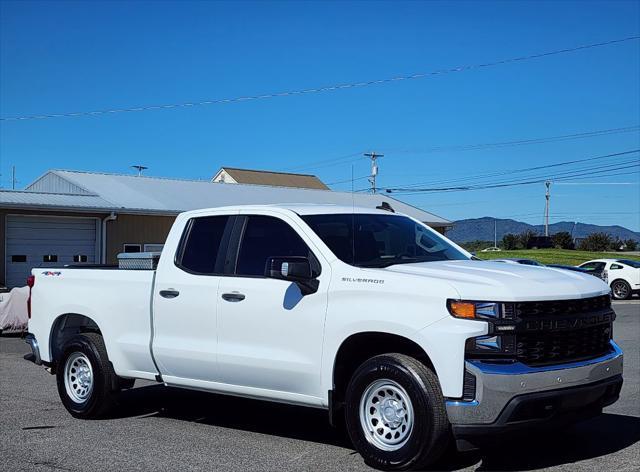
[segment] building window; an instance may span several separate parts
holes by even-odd
[[[48,263],[53,263],[58,262],[58,256],[56,255],[44,255],[43,258],[43,262]]]
[[[164,244],[144,244],[144,251],[147,252],[161,252],[163,249]]]
[[[73,261],[76,263],[84,263],[88,262],[88,259],[87,255],[74,255],[73,257]]]
[[[142,245],[140,244],[125,244],[124,243],[123,248],[124,253],[138,253],[142,252]]]
[[[23,263],[27,262],[27,256],[25,255],[12,255],[11,258],[11,262],[14,263]]]

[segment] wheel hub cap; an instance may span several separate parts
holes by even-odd
[[[64,367],[64,373],[65,389],[67,394],[71,400],[77,403],[82,403],[88,399],[93,389],[93,373],[91,364],[88,358],[82,352],[74,352],[68,358]]]
[[[412,405],[407,393],[399,384],[394,381],[386,379],[380,379],[369,385],[363,393],[360,404],[360,416],[361,426],[367,440],[377,448],[387,451],[394,451],[405,445],[409,438],[414,421],[414,415]]]

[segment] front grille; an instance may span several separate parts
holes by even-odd
[[[611,323],[579,329],[555,332],[551,331],[543,331],[531,333],[522,333],[516,334],[516,356],[519,361],[531,366],[537,366],[570,362],[598,357],[610,351],[610,342],[612,331]]]
[[[490,323],[489,336],[495,336],[490,349],[475,338],[469,339],[466,346],[467,358],[495,362],[519,361],[530,366],[538,366],[559,364],[595,358],[610,352],[613,326],[615,314],[611,308],[611,301],[608,294],[584,299],[503,303],[500,318]]]
[[[511,304],[513,308],[509,311],[512,312],[516,319],[524,319],[536,316],[570,315],[577,314],[584,314],[609,308],[611,305],[611,300],[609,295],[594,297],[582,299],[550,301],[530,302],[522,302]]]

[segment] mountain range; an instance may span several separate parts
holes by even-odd
[[[509,233],[518,234],[530,230],[542,235],[544,234],[544,225],[532,225],[511,219],[496,219],[492,217],[483,217],[481,218],[458,220],[453,223],[453,228],[447,231],[447,237],[457,242],[466,242],[475,240],[494,241],[494,220],[496,224],[497,240],[500,241],[504,235]],[[635,232],[619,225],[603,226],[591,224],[563,221],[549,225],[549,233],[552,235],[558,232],[565,231],[569,232],[576,238],[582,238],[597,232],[603,232],[621,240],[632,239],[640,242],[640,232]]]

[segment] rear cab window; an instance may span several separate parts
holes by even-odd
[[[207,275],[222,274],[224,270],[224,264],[228,239],[233,219],[227,215],[222,216],[214,216],[198,217],[190,219],[185,228],[175,263],[178,267],[187,272],[198,275]]]

